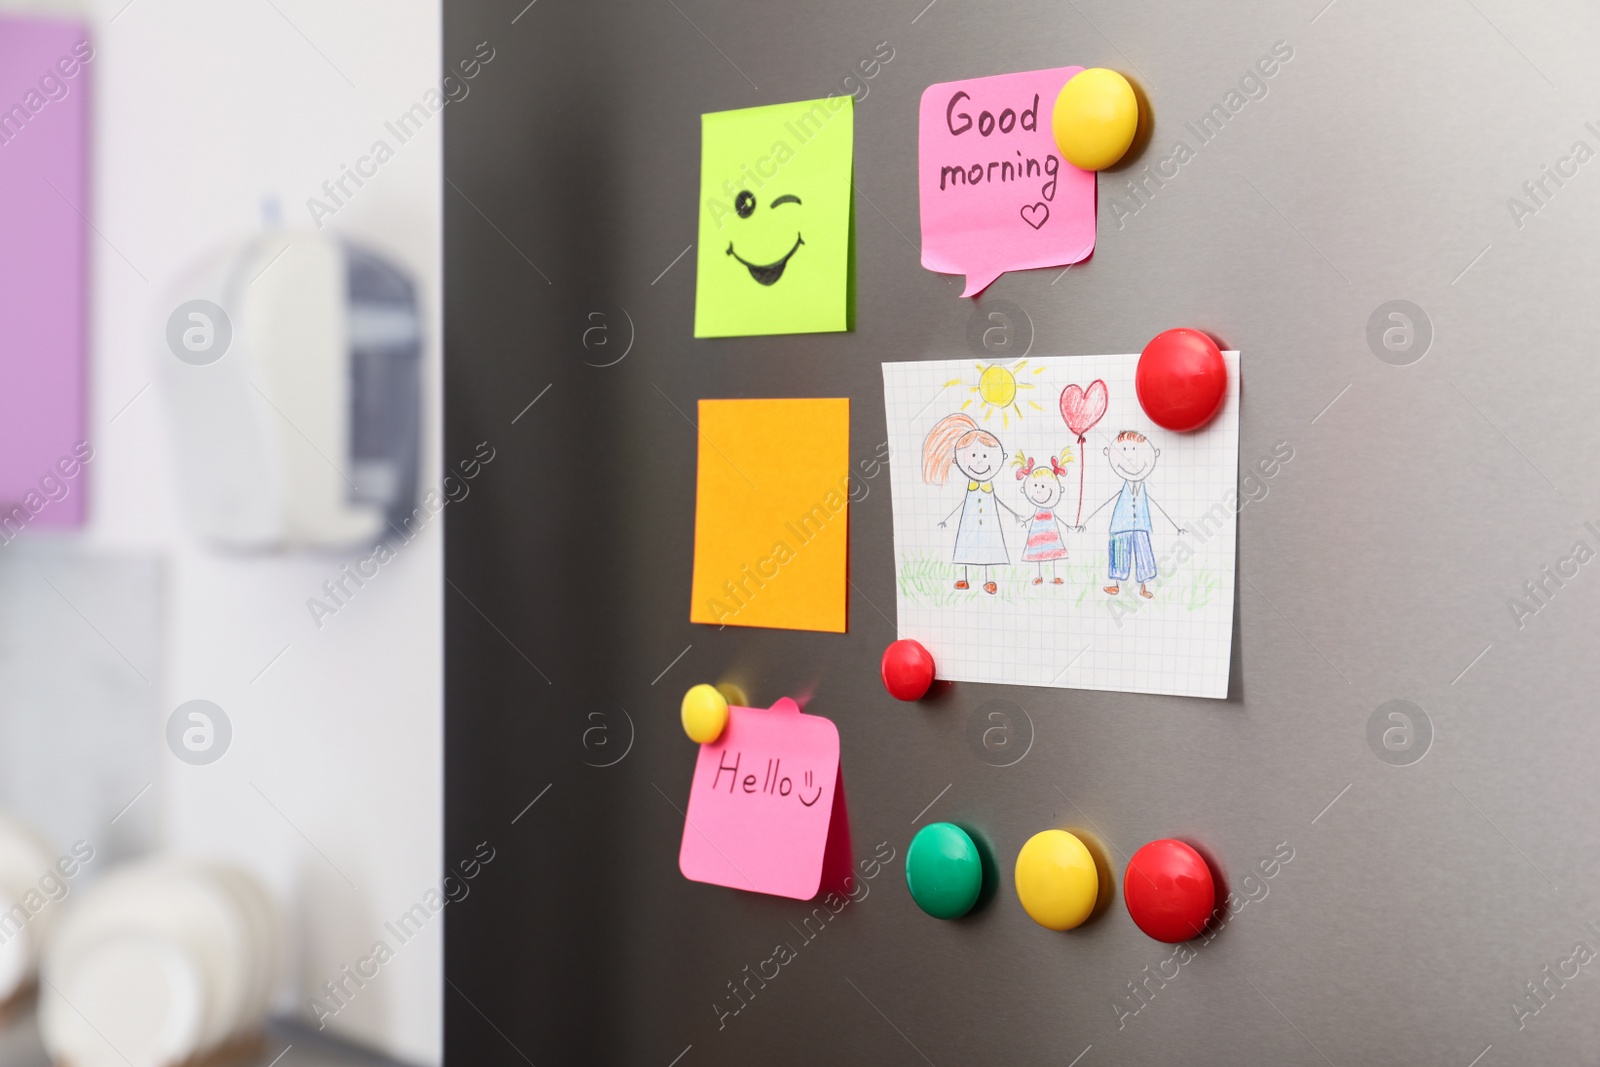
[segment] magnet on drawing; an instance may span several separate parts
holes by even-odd
[[[1227,391],[1227,367],[1217,344],[1203,332],[1186,328],[1175,328],[1159,334],[1145,346],[1138,361],[1135,378],[1135,388],[1141,407],[1151,420],[1165,429],[1181,432],[1196,430],[1208,423],[1222,407]]]
[[[916,701],[926,694],[934,681],[935,667],[931,654],[917,641],[910,639],[900,639],[888,645],[881,662],[881,676],[886,689],[895,698],[902,701]]]

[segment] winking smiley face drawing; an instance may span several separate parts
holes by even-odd
[[[746,268],[751,278],[763,286],[772,286],[781,278],[789,261],[804,243],[802,235],[796,229],[793,242],[782,256],[774,261],[763,264],[754,263],[740,255],[735,249],[735,240],[730,240],[725,254],[731,257]],[[748,190],[741,190],[734,201],[735,212],[741,220],[750,220],[759,206],[755,195]],[[770,211],[785,205],[802,206],[801,198],[793,194],[784,194],[775,198],[768,207]]]

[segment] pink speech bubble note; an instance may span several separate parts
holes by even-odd
[[[690,880],[804,900],[814,898],[823,883],[825,868],[838,863],[840,849],[849,850],[839,778],[839,734],[834,724],[826,718],[803,714],[794,701],[784,697],[769,709],[730,707],[728,724],[718,741],[701,746],[693,776],[680,853],[680,871]]]
[[[1069,265],[1085,259],[1093,250],[1096,230],[1095,175],[1064,162],[1054,142],[1050,119],[1057,95],[1068,80],[1084,68],[1074,66],[933,84],[923,92],[919,113],[919,180],[923,267],[943,273],[967,275],[963,296],[975,296],[1005,271]]]

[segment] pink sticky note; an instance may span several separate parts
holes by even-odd
[[[1074,66],[933,84],[922,95],[919,116],[919,177],[923,266],[937,272],[967,275],[963,297],[976,295],[1005,271],[1070,265],[1087,257],[1094,248],[1096,227],[1095,176],[1062,160],[1051,131],[1051,113],[1060,90],[1082,67]]]
[[[793,700],[784,697],[769,709],[730,707],[728,724],[718,741],[700,747],[689,798],[679,860],[682,873],[690,880],[804,900],[816,896],[827,873],[849,864],[849,839],[839,767],[840,742],[836,726],[826,718],[804,714]]]

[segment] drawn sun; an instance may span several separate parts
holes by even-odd
[[[1009,428],[1009,419],[1013,414],[1020,420],[1023,414],[1019,392],[1036,388],[1032,382],[1018,381],[1018,375],[1023,373],[1028,361],[1023,359],[1009,365],[997,364],[974,364],[978,374],[977,383],[968,387],[974,395],[961,404],[963,411],[976,402],[982,407],[982,417],[985,422],[997,411],[1001,414],[1003,428]],[[1031,408],[1042,411],[1042,407],[1030,399],[1026,401]],[[1041,374],[1045,368],[1041,366],[1027,372],[1033,375]],[[946,386],[966,384],[959,378],[946,383]]]

